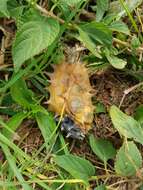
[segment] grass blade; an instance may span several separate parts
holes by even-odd
[[[1,143],[1,146],[3,151],[10,166],[10,167],[13,171],[15,175],[20,183],[24,190],[32,190],[32,189],[25,181],[21,173],[17,167],[14,159],[12,154],[11,154],[9,149],[8,146]]]

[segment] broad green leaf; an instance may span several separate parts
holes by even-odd
[[[78,190],[80,190],[77,188],[80,188],[80,184],[76,184],[76,185],[73,183],[74,184],[66,183],[65,182],[64,187],[62,190],[75,190],[75,188]],[[57,184],[57,187],[52,190],[54,190],[60,186]]]
[[[31,58],[52,44],[57,36],[59,32],[59,23],[55,20],[51,18],[46,18],[38,16],[40,17],[39,20],[35,20],[24,23],[21,27],[16,34],[15,40],[13,44],[12,50],[12,54],[13,58],[15,71],[17,72],[23,63],[30,58]]]
[[[47,150],[49,146],[50,145],[48,144],[53,145],[54,142],[54,138],[56,133],[56,126],[55,122],[53,118],[50,114],[47,114],[41,113],[40,112],[35,115],[35,116],[39,127],[43,136],[44,140],[46,144]]]
[[[105,12],[106,11],[108,10],[109,4],[109,0],[97,0],[97,4],[96,17],[96,21],[98,22],[102,20],[100,19],[102,19]]]
[[[112,52],[107,48],[105,48],[104,52],[106,57],[111,65],[115,68],[118,69],[122,69],[126,66],[127,62],[128,61],[122,60],[124,59],[119,58],[112,54],[116,54],[116,52]]]
[[[64,13],[65,16],[69,16],[67,15],[79,4],[85,1],[86,0],[67,0],[69,1],[65,0],[59,0],[58,3],[58,7],[60,7],[61,8],[63,13]]]
[[[143,190],[143,184],[141,184],[141,187],[140,185],[139,190]]]
[[[130,33],[128,26],[123,22],[121,21],[116,21],[112,22],[109,26],[109,28],[113,31],[115,31],[123,33],[129,35]]]
[[[142,144],[143,146],[143,130],[139,122],[138,122],[132,117],[127,115],[121,111],[120,110],[120,109],[113,105],[110,109],[110,115],[112,122],[114,126],[118,131],[120,134],[127,138],[132,138],[136,141]]]
[[[106,113],[106,109],[103,103],[99,102],[95,105],[96,107],[95,113],[97,114],[102,113]]]
[[[20,4],[15,0],[10,1],[12,0],[8,0],[7,6],[10,16],[11,17],[15,19],[16,19],[17,22],[19,22],[19,20],[22,15],[23,10],[26,6]]]
[[[15,114],[14,116],[10,118],[11,119],[7,122],[7,126],[14,132],[19,126],[23,120],[24,119],[26,118],[27,114],[22,112]],[[6,137],[9,139],[11,139],[13,135],[13,134],[9,132],[6,128],[3,128],[2,132],[5,136]]]
[[[80,30],[84,31],[93,42],[93,43],[98,44],[106,45],[107,46],[111,46],[112,44],[112,32],[108,27],[108,26],[103,23],[99,22],[92,21],[92,22],[84,24],[79,27],[80,29]],[[84,38],[83,41],[84,43]]]
[[[143,125],[143,105],[139,105],[141,106],[138,106],[135,112],[134,116],[137,121],[142,125]]]
[[[102,22],[107,23],[105,24],[109,25],[116,19],[116,15],[113,13],[109,14],[107,14],[102,20]]]
[[[31,108],[31,105],[34,105],[36,103],[33,98],[33,94],[32,91],[27,88],[25,81],[22,78],[18,80],[13,84],[15,85],[12,85],[10,90],[11,94],[12,97],[14,101],[18,103],[20,105],[27,108]]]
[[[141,44],[139,38],[135,35],[132,36],[131,45],[133,49],[134,49],[138,48]]]
[[[55,155],[54,160],[58,166],[64,169],[69,173],[75,178],[80,179],[84,181],[85,181],[85,183],[87,182],[89,177],[93,176],[95,173],[95,169],[93,165],[87,160],[78,156],[72,155],[63,155],[61,156],[56,156]]]
[[[89,139],[90,141],[90,145],[92,150],[103,162],[107,162],[110,159],[114,158],[116,154],[116,151],[111,142],[107,140],[103,139],[96,139],[92,134]]]
[[[7,190],[17,190],[17,188],[15,187],[7,187]]]
[[[42,17],[37,9],[34,9],[34,7],[30,7],[29,9],[24,10],[24,12],[20,17],[19,19],[18,17],[18,22],[16,23],[18,28],[18,30],[25,24],[29,22],[36,21],[40,21],[38,22],[42,21],[42,23],[44,18]]]
[[[93,190],[107,190],[106,186],[104,185],[100,185],[98,186]]]
[[[8,136],[8,138],[12,136],[12,135],[15,136],[16,136],[16,133],[5,123],[1,117],[0,118],[0,126],[2,126],[3,127],[2,132],[6,132],[4,131],[8,132],[4,134],[6,135],[3,137],[7,138],[5,136]],[[2,133],[1,132],[1,134],[2,134]]]
[[[90,50],[93,54],[94,55],[99,58],[102,58],[100,54],[96,51],[96,45],[92,40],[87,33],[82,30],[83,29],[78,28],[79,34],[80,34],[79,39],[83,44],[84,42],[84,44],[88,50]]]
[[[78,3],[82,2],[83,0],[68,0],[68,1],[67,0],[59,0],[58,3],[62,5],[65,5],[65,4],[68,5],[69,7],[74,8]],[[85,1],[85,0],[84,1]]]
[[[113,67],[117,69],[121,69],[125,68],[125,67],[127,63],[127,61],[117,57],[113,55],[110,55],[106,56],[109,62]]]
[[[32,104],[31,105],[32,113],[34,114],[40,112],[47,115],[48,114],[47,109],[41,106],[42,105],[38,105],[34,104],[36,105]]]
[[[8,0],[0,0],[0,17],[9,17],[9,15],[10,17],[9,12],[7,8],[7,4]]]
[[[127,142],[122,145],[122,146],[119,150],[116,157],[115,166],[115,170],[117,174],[124,176],[134,176],[139,169],[142,165],[142,158],[140,153],[136,146],[133,142]]]
[[[111,13],[115,13],[117,18],[120,19],[121,17],[126,15],[126,11],[122,6],[120,2],[120,1],[117,0],[110,3],[109,15]],[[128,7],[129,11],[131,12],[138,6],[143,2],[142,0],[125,0],[123,1],[126,7]]]

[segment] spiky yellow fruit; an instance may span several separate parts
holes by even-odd
[[[84,64],[80,63],[69,64],[65,62],[62,63],[55,66],[54,71],[51,75],[51,84],[48,88],[49,92],[50,92],[49,107],[50,110],[55,112],[57,115],[61,115],[61,113],[66,114],[68,114],[78,125],[84,134],[86,134],[91,127],[92,126],[93,118],[93,110],[94,108],[91,101],[92,93],[91,95],[92,88],[90,84],[89,78],[88,71]]]

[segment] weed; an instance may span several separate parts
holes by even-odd
[[[106,0],[32,0],[1,0],[0,5],[0,99],[0,189],[7,190],[13,190],[20,189],[29,190],[33,189],[38,190],[57,190],[61,189],[66,190],[78,189],[86,190],[93,189],[97,190],[116,189],[135,189],[142,188],[142,181],[143,177],[142,173],[143,117],[142,81],[143,65],[143,49],[142,45],[143,41],[142,32],[143,28],[142,17],[142,0],[125,1],[121,0],[112,1]],[[50,111],[46,103],[50,97],[49,86],[51,82],[49,75],[53,72],[55,67],[60,68],[56,64],[64,63],[66,59],[68,63],[75,62],[83,62],[89,72],[89,77],[92,87],[85,90],[80,98],[82,99],[82,103],[86,102],[85,109],[89,106],[86,100],[89,89],[94,97],[92,102],[95,108],[94,116],[92,124],[86,120],[87,111],[84,112],[84,124],[89,125],[89,129],[92,128],[83,141],[79,140],[66,139],[62,133],[60,127],[64,114],[64,108],[60,110],[59,119],[57,123],[55,113]],[[78,119],[79,110],[72,112],[66,106],[66,112],[70,117],[74,114],[77,116],[71,118],[72,126],[64,127],[68,130],[80,121],[81,123],[82,119]],[[75,86],[76,81],[81,81],[77,86],[82,88],[82,80],[74,80],[81,74],[76,70],[76,74],[72,80]],[[64,75],[67,70],[62,70],[60,75]],[[55,93],[51,94],[54,103]],[[58,97],[60,102],[62,102],[61,97]],[[59,105],[54,104],[58,109]],[[61,96],[68,93],[64,92]],[[93,116],[93,108],[91,112]],[[73,89],[73,96],[75,96]]]

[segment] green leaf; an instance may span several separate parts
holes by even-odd
[[[10,140],[1,133],[0,134],[0,143],[7,145],[9,147],[16,152],[17,155],[22,158],[22,157],[26,159],[24,160],[27,160],[30,164],[31,157],[29,156],[24,152],[16,145]]]
[[[113,31],[115,31],[120,32],[125,34],[130,35],[130,31],[128,27],[124,22],[120,21],[116,21],[112,22],[109,26],[109,28]]]
[[[143,105],[139,105],[136,110],[134,116],[135,119],[142,125],[143,125]]]
[[[127,61],[119,58],[113,55],[109,55],[111,56],[107,56],[107,58],[110,63],[113,67],[117,69],[121,69],[125,68],[125,67],[127,63]]]
[[[40,23],[41,19],[43,22],[44,16],[43,18],[37,9],[34,9],[34,7],[30,7],[29,9],[25,9],[22,15],[18,18],[18,22],[16,23],[18,28],[18,30],[25,24],[29,22],[35,21],[39,21]]]
[[[126,15],[126,10],[124,8],[123,6],[122,8],[121,1],[115,0],[117,1],[112,1],[110,4],[109,14],[112,13],[116,14],[116,18],[120,19],[121,17]],[[124,3],[127,8],[128,6],[129,12],[131,12],[142,3],[142,0],[124,0]]]
[[[47,109],[46,109],[40,105],[34,104],[36,105],[32,104],[31,103],[30,107],[32,110],[33,115],[34,114],[38,112],[39,112],[43,113],[47,115],[48,114]]]
[[[92,134],[89,139],[90,140],[90,144],[91,148],[96,155],[104,162],[106,162],[110,159],[114,158],[115,154],[116,156],[116,151],[111,142],[107,140],[103,139],[96,139]]]
[[[79,32],[84,31],[93,42],[93,43],[98,44],[106,45],[107,46],[111,46],[112,44],[112,32],[108,27],[108,26],[103,23],[99,22],[101,23],[97,22],[93,21],[94,22],[87,23],[85,24],[80,26],[79,29],[80,29]],[[84,38],[83,41],[84,43]]]
[[[20,105],[26,108],[31,108],[31,105],[34,105],[36,103],[33,98],[33,94],[32,91],[27,88],[25,81],[22,78],[18,80],[13,84],[15,85],[12,85],[10,90],[11,94],[12,97],[14,101],[18,103]]]
[[[21,112],[14,115],[14,116],[10,118],[11,119],[7,122],[7,126],[14,132],[19,126],[23,120],[24,119],[28,116],[26,115],[28,114]],[[3,128],[2,132],[5,136],[6,137],[9,139],[11,139],[13,135],[12,136],[12,132],[11,134],[7,129],[8,128]]]
[[[50,114],[46,113],[48,114],[40,113],[40,112],[35,115],[35,116],[39,127],[41,131],[43,137],[46,144],[47,149],[49,148],[49,144],[52,145],[53,145],[54,141],[54,139],[56,132],[56,127],[57,129],[55,122],[53,118]]]
[[[92,54],[99,58],[102,58],[100,54],[96,51],[96,45],[89,36],[89,35],[80,28],[78,26],[79,35],[80,33],[79,39],[83,44],[84,42],[84,44],[88,50],[89,50],[93,53]]]
[[[93,190],[107,190],[106,186],[104,185],[100,185],[98,186]]]
[[[63,155],[61,156],[56,156],[55,155],[54,160],[58,166],[64,169],[74,177],[74,178],[83,180],[83,182],[84,180],[86,184],[87,182],[89,177],[93,176],[95,173],[95,169],[93,165],[87,160],[78,156],[72,155]]]
[[[0,118],[0,125],[3,127],[1,135],[3,132],[7,132],[4,134],[9,137],[8,138],[12,136],[12,135],[15,136],[16,136],[16,133],[5,123],[1,117]],[[6,137],[5,136],[5,138],[6,138]]]
[[[16,108],[14,109],[12,105],[13,105],[14,102],[10,94],[11,93],[6,93],[8,94],[5,94],[1,101],[0,115],[1,113],[4,114],[9,115],[13,115],[17,113]]]
[[[17,178],[20,184],[22,184],[23,190],[32,190],[32,186],[31,188],[28,183],[27,184],[23,177],[19,168],[17,167],[16,162],[14,158],[15,158],[11,153],[7,145],[3,144],[0,142],[0,144],[5,155],[6,159],[8,162],[8,163],[14,174]]]
[[[65,0],[59,0],[58,3],[58,7],[60,7],[61,8],[63,13],[64,13],[65,17],[68,16],[68,15],[71,11],[72,10],[81,3],[85,1],[86,0],[67,0],[69,1]]]
[[[8,0],[0,0],[0,17],[9,17],[9,15],[10,17],[9,12],[7,8],[7,4]]]
[[[133,49],[134,49],[138,48],[141,44],[138,37],[135,35],[132,36],[131,45]]]
[[[139,190],[143,190],[143,183],[139,188]]]
[[[17,72],[23,63],[30,58],[31,58],[52,44],[57,36],[59,32],[59,23],[55,20],[51,18],[47,18],[41,17],[39,15],[39,20],[35,20],[24,23],[16,34],[16,36],[15,40],[13,44],[12,50],[12,54],[13,58],[15,71]]]
[[[67,0],[59,0],[58,3],[62,5],[68,5],[69,7],[71,7],[71,8],[73,7],[74,8],[78,3],[82,2],[83,0],[68,0],[68,1]],[[85,0],[84,1],[85,1]]]
[[[95,113],[97,114],[102,113],[106,113],[106,109],[103,103],[99,102],[95,105],[96,108]]]
[[[122,146],[119,150],[116,157],[115,166],[115,170],[117,174],[124,176],[134,176],[138,170],[142,165],[142,158],[140,153],[136,146],[133,142],[127,142],[122,145]]]
[[[97,0],[97,4],[96,17],[96,21],[98,22],[102,20],[100,19],[102,19],[105,12],[106,11],[108,10],[109,4],[109,0]]]
[[[119,69],[123,69],[126,65],[127,63],[128,62],[115,56],[111,54],[112,52],[108,49],[107,48],[104,50],[105,54],[105,55],[109,62],[114,68]]]
[[[113,124],[116,129],[117,129],[120,134],[127,138],[132,138],[136,141],[142,144],[143,146],[143,130],[140,124],[132,117],[127,115],[118,109],[115,105],[111,106],[110,111],[110,116]]]
[[[15,19],[16,19],[17,23],[19,19],[22,15],[23,11],[23,9],[27,6],[21,5],[15,0],[10,1],[12,0],[8,0],[8,2],[7,6],[10,16],[11,17]]]

